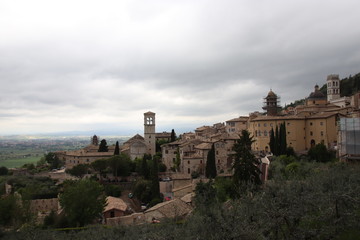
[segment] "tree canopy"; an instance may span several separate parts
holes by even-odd
[[[98,153],[99,152],[108,152],[108,148],[107,143],[105,139],[102,139],[99,145]]]
[[[60,167],[64,164],[63,161],[61,161],[55,153],[51,152],[48,152],[50,153],[44,155],[45,159],[46,162],[50,165],[50,169],[56,169]]]
[[[208,178],[215,178],[217,174],[216,168],[215,155],[215,148],[213,143],[211,148],[212,149],[208,152],[205,173],[205,176]]]
[[[103,211],[106,204],[105,196],[103,192],[104,190],[102,186],[97,182],[87,179],[83,179],[70,184],[66,184],[64,188],[64,192],[60,195],[60,199],[59,199],[61,206],[64,210],[67,217],[69,221],[72,226],[83,226],[86,224],[92,223],[96,218],[100,217]]]
[[[261,171],[258,169],[259,159],[258,161],[253,153],[252,154],[251,147],[252,143],[254,142],[253,137],[250,137],[250,133],[246,130],[242,130],[240,139],[237,140],[233,147],[234,154],[232,155],[234,159],[233,166],[234,173],[233,176],[234,184],[237,186],[250,183],[261,184],[260,175]]]
[[[66,169],[66,172],[76,177],[83,178],[84,175],[88,173],[88,168],[89,170],[90,165],[86,164],[79,164],[77,165],[76,165],[70,169]]]
[[[114,155],[119,155],[120,153],[119,142],[117,141],[115,146]]]
[[[172,129],[171,134],[170,142],[172,142],[176,141],[176,134],[174,130],[175,129]]]
[[[286,129],[285,122],[284,122],[280,124],[280,129],[276,124],[275,132],[273,128],[271,129],[270,134],[270,140],[269,144],[271,152],[275,155],[277,156],[287,154],[287,144]]]

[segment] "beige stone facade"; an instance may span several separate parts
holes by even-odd
[[[238,117],[240,118],[236,118],[226,121],[226,132],[230,134],[233,133],[241,133],[242,130],[246,130],[248,127],[249,117],[243,116]]]
[[[252,146],[253,150],[260,151],[269,152],[270,150],[269,144],[270,140],[270,133],[271,129],[275,130],[277,125],[279,129],[280,123],[285,123],[286,128],[287,142],[288,146],[293,147],[296,152],[304,152],[310,149],[311,146],[319,143],[323,143],[329,148],[334,148],[337,143],[337,123],[339,115],[338,113],[319,113],[308,116],[264,116],[255,118],[250,121],[249,131],[254,138],[255,141]]]

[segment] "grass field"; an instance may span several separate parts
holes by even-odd
[[[1,160],[0,162],[0,166],[4,166],[8,168],[20,167],[27,163],[34,163],[34,164],[42,157],[26,157],[28,158],[23,158],[11,159]]]

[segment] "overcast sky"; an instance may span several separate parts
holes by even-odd
[[[360,72],[360,0],[301,0],[296,1],[282,0],[183,0],[179,1],[137,0],[63,0],[59,1],[43,0],[0,0],[0,135],[73,131],[111,131],[115,136],[143,132],[143,113],[149,111],[156,112],[156,131],[191,130],[197,127],[225,121],[255,111],[261,111],[262,103],[270,88],[281,97],[281,105],[309,95],[315,84],[323,85],[328,74],[339,74],[341,78]]]

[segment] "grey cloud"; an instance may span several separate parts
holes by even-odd
[[[193,116],[212,119],[226,115],[246,114],[255,110],[261,110],[262,100],[271,87],[281,98],[282,105],[306,96],[312,91],[315,84],[323,85],[328,74],[337,73],[342,77],[359,72],[360,60],[360,48],[358,42],[360,32],[357,26],[359,2],[315,1],[288,2],[283,0],[267,1],[183,1],[175,3],[156,1],[150,4],[144,1],[139,5],[132,1],[112,6],[96,2],[89,5],[87,10],[81,12],[80,5],[75,5],[67,19],[59,19],[59,14],[45,14],[46,9],[41,13],[49,18],[49,24],[44,19],[26,16],[31,24],[33,32],[25,32],[27,22],[7,16],[6,20],[14,20],[13,34],[8,33],[3,22],[0,28],[6,38],[0,39],[0,114],[10,114],[6,111],[13,110],[27,118],[28,112],[43,114],[54,114],[59,117],[79,113],[87,115],[102,114],[106,117],[126,116],[145,109],[178,116],[179,120]],[[61,12],[66,12],[66,5],[60,4]],[[78,126],[76,118],[73,126]],[[78,14],[80,19],[74,19]]]

